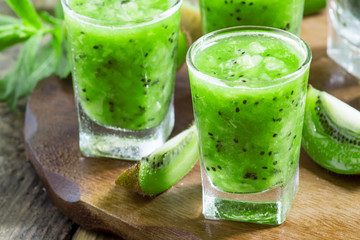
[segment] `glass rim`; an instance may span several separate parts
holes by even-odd
[[[305,72],[308,68],[310,64],[312,57],[312,53],[310,48],[306,42],[302,39],[294,34],[287,31],[275,28],[262,26],[237,26],[218,30],[209,33],[201,37],[194,42],[190,47],[187,53],[186,60],[187,65],[190,71],[195,75],[203,79],[212,84],[216,84],[220,82],[227,83],[231,84],[226,86],[233,88],[233,87],[242,88],[240,87],[249,88],[254,88],[252,85],[268,83],[265,85],[259,86],[259,88],[270,87],[290,81],[297,76],[298,76]],[[249,81],[245,83],[239,80],[229,80],[212,76],[205,73],[198,69],[193,62],[193,58],[197,52],[193,52],[206,43],[211,42],[210,40],[217,36],[222,35],[241,32],[248,32],[256,34],[270,33],[275,34],[281,34],[281,36],[292,40],[296,42],[296,44],[300,46],[304,52],[304,60],[298,69],[284,76],[270,80]]]
[[[125,21],[109,20],[105,20],[93,18],[79,13],[72,9],[68,4],[69,0],[61,0],[64,12],[68,13],[75,18],[85,23],[89,23],[106,28],[107,27],[114,29],[124,29],[145,26],[157,22],[168,17],[172,15],[179,9],[182,4],[182,0],[175,0],[172,6],[167,9],[159,14],[152,17],[149,17],[136,20]]]

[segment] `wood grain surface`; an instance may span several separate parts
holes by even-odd
[[[32,95],[27,105],[25,132],[27,155],[42,180],[53,203],[74,221],[87,229],[110,232],[125,238],[136,239],[355,239],[360,236],[360,176],[342,176],[328,172],[317,165],[302,150],[300,162],[300,187],[286,222],[278,227],[227,221],[217,221],[205,220],[201,213],[201,187],[200,174],[198,165],[182,180],[168,191],[153,199],[142,198],[115,185],[114,181],[120,173],[133,164],[133,162],[101,158],[86,158],[81,155],[78,148],[78,136],[77,121],[71,82],[61,81],[53,77],[41,82]],[[359,81],[338,66],[326,56],[326,19],[324,13],[304,19],[302,37],[311,46],[313,53],[313,61],[311,66],[310,83],[322,90],[327,90],[358,108],[360,98]],[[177,75],[175,99],[176,121],[174,134],[186,128],[193,119],[187,70],[184,66]]]
[[[24,138],[23,133],[26,103],[27,99],[23,99],[16,105],[16,112],[11,112],[7,107],[5,103],[0,103],[0,240],[43,239],[71,239],[78,227],[75,223],[60,211],[50,200],[43,185],[30,162],[26,161]],[[16,61],[20,46],[16,46],[0,52],[0,80],[12,69]],[[2,0],[0,0],[0,14],[4,14],[9,15],[13,14],[7,4]]]
[[[26,101],[21,101],[18,105],[18,113],[10,113],[5,104],[0,104],[0,239],[4,240],[31,239],[70,239],[73,233],[73,229],[78,227],[73,222],[56,208],[47,196],[45,188],[39,179],[32,165],[26,161],[23,131],[24,123],[24,112]]]

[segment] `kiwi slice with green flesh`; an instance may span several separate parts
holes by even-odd
[[[178,42],[177,53],[176,64],[176,68],[177,70],[181,68],[185,62],[187,52],[188,48],[191,44],[191,41],[189,37],[184,31],[180,29],[179,31]]]
[[[318,90],[309,85],[306,105],[302,143],[303,147],[312,159],[321,166],[331,171],[341,174],[355,174],[360,173],[360,112],[347,104],[327,93]]]
[[[180,27],[184,32],[189,34],[192,40],[193,41],[194,41],[199,38],[203,35],[201,21],[201,17],[199,4],[197,0],[184,0],[182,5],[181,12],[181,16]]]
[[[198,148],[199,148],[195,125],[192,126],[171,139],[151,154],[121,174],[115,182],[117,184],[134,191],[144,196],[154,196],[165,191],[175,184],[189,172],[199,157]]]
[[[305,0],[304,5],[304,15],[308,15],[313,14],[321,10],[326,7],[326,0]]]

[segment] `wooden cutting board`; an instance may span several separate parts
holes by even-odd
[[[44,184],[48,194],[54,204],[73,220],[86,229],[109,232],[130,239],[353,239],[360,236],[360,176],[343,176],[328,172],[317,165],[302,150],[300,161],[300,187],[287,219],[281,226],[270,226],[237,222],[205,220],[202,214],[201,183],[199,165],[195,166],[188,175],[168,191],[153,199],[142,198],[114,184],[114,179],[135,162],[101,158],[88,158],[81,155],[78,146],[78,127],[71,81],[59,80],[53,76],[39,83],[29,100],[26,115],[25,138],[28,158],[33,164]],[[322,90],[327,90],[360,110],[360,92],[359,81],[347,73],[327,57],[325,51],[326,21],[323,14],[305,21],[303,25],[303,37],[312,47],[314,57],[311,67],[310,83]],[[175,98],[176,120],[174,135],[186,128],[193,120],[191,98],[186,66],[177,73]]]

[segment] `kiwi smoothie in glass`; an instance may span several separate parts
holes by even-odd
[[[156,0],[152,1],[140,0],[62,0],[65,13],[65,20],[72,60],[74,89],[79,118],[80,148],[83,153],[88,156],[102,156],[136,160],[151,153],[154,149],[162,145],[172,131],[174,123],[173,95],[174,87],[178,34],[179,30],[181,0]]]
[[[298,188],[298,167],[308,75],[311,53],[309,47],[300,39],[294,35],[285,31],[271,28],[253,27],[238,27],[218,31],[205,35],[193,44],[188,53],[187,59],[195,119],[200,145],[202,178],[203,182],[203,213],[207,219],[223,219],[271,224],[281,224],[285,219]]]
[[[249,25],[266,26],[283,29],[298,35],[300,34],[301,23],[303,15],[304,4],[304,0],[226,0],[199,0],[200,5],[203,29],[204,33],[208,33],[212,31],[229,27]]]

